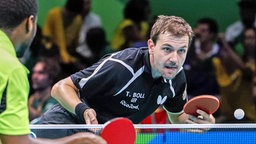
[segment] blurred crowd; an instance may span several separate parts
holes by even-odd
[[[58,80],[64,78],[77,71],[90,66],[106,54],[130,47],[146,47],[152,22],[156,19],[150,12],[150,4],[148,0],[128,0],[123,11],[123,19],[116,28],[114,32],[111,41],[107,41],[104,27],[101,22],[101,17],[91,11],[91,4],[92,0],[68,0],[63,7],[57,7],[50,10],[42,28],[38,25],[36,36],[30,48],[24,52],[16,52],[20,58],[21,62],[26,65],[31,72],[29,76],[31,85],[31,94],[29,97],[29,112],[31,121],[39,117],[51,106],[57,102],[52,98],[50,93],[52,85]],[[218,24],[214,18],[208,17],[201,17],[194,28],[195,36],[189,50],[185,63],[183,67],[186,73],[187,79],[187,92],[190,99],[199,95],[215,95],[220,101],[220,109],[214,114],[218,123],[252,123],[256,122],[256,72],[255,68],[256,52],[256,0],[241,0],[236,4],[239,8],[240,19],[226,28],[226,32],[220,32]],[[166,113],[160,105],[158,110],[142,122],[144,124],[162,124],[169,123]],[[244,110],[246,116],[241,120],[237,120],[234,116],[234,111],[239,108]]]

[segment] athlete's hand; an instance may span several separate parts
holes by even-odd
[[[96,117],[96,113],[94,109],[90,108],[89,108],[85,110],[84,113],[84,117],[86,124],[98,124],[97,118]]]
[[[196,117],[196,116],[189,115],[188,120],[186,122],[190,124],[215,124],[215,119],[212,114],[208,114],[204,111],[198,109],[197,112],[197,113],[200,115]]]
[[[197,112],[200,115],[196,117],[196,116],[189,115],[188,120],[186,120],[186,123],[191,124],[215,124],[215,119],[212,114],[208,114],[204,111],[198,109]],[[195,132],[202,133],[207,131],[211,129],[207,128],[201,128],[199,129],[188,129],[185,131],[191,132]]]

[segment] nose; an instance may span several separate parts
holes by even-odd
[[[37,72],[33,72],[32,75],[32,79],[36,79],[38,77],[38,73]]]
[[[172,65],[176,65],[176,64],[178,60],[178,56],[177,52],[174,52],[170,54],[169,60],[171,64]]]
[[[176,62],[172,61],[170,61],[170,65],[172,66],[176,66]]]

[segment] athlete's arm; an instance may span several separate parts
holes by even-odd
[[[186,123],[186,120],[188,120],[189,116],[183,112],[184,113],[179,114],[175,113],[173,113],[166,111],[168,115],[168,117],[172,124],[179,124]]]
[[[191,115],[189,115],[185,113],[184,112],[180,114],[172,113],[167,111],[168,117],[171,122],[171,123],[176,124],[184,123],[193,124],[213,124],[215,123],[215,119],[210,113],[210,115],[205,112],[201,110],[198,110],[198,115],[199,113],[200,117],[196,117]]]
[[[75,85],[74,84],[70,77],[69,77],[60,81],[53,86],[51,93],[52,97],[53,97],[66,109],[70,112],[74,114],[75,114],[75,109],[78,104],[83,102],[79,99],[78,95],[78,91],[79,91]],[[84,114],[84,119],[87,125],[88,124],[98,124],[98,122],[96,118],[96,113],[93,109],[89,108],[85,110],[83,116]]]
[[[72,143],[81,144],[106,144],[106,141],[102,138],[101,137],[91,133],[82,132],[84,133],[78,133],[71,136],[63,137],[65,138],[53,139],[43,139],[39,138],[33,139],[35,138],[30,138],[28,135],[14,136],[0,135],[0,144],[1,144],[2,141],[2,144],[18,144],[16,143],[23,144],[74,144]]]

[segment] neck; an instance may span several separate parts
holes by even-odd
[[[16,36],[17,34],[16,30],[5,29],[1,29],[8,37],[13,44],[16,49],[17,45],[17,43],[16,45],[17,41],[18,41]]]
[[[14,45],[15,49],[16,49],[21,45],[22,41],[22,37],[20,36],[22,32],[20,27],[22,27],[22,24],[21,24],[15,28],[11,29],[1,29],[9,38],[13,45]]]
[[[209,41],[210,42],[202,42],[201,44],[201,48],[199,48],[203,51],[202,52],[206,53],[212,50],[213,46],[213,42]]]
[[[149,58],[151,69],[151,74],[153,78],[153,79],[157,79],[157,78],[161,77],[161,75],[158,71],[157,72],[153,66],[154,65],[153,62],[154,64],[154,59],[153,54],[152,56],[150,53]]]
[[[151,69],[151,73],[154,80],[155,79],[162,77],[161,76],[158,72],[153,69]]]
[[[12,30],[8,29],[0,29],[9,37],[11,37],[12,33]]]

